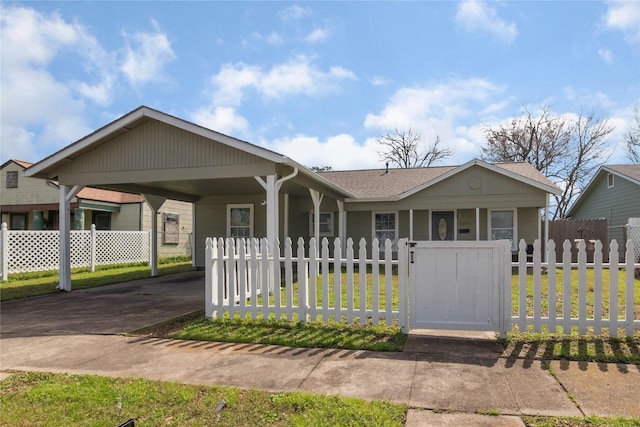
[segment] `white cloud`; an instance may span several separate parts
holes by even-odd
[[[608,8],[604,18],[604,24],[606,28],[610,30],[621,31],[625,34],[625,38],[632,43],[640,43],[640,2],[636,1],[607,1]]]
[[[298,5],[293,5],[279,11],[278,15],[281,19],[285,21],[298,20],[310,15],[311,15],[311,10]]]
[[[212,110],[202,108],[193,113],[191,120],[200,125],[224,134],[231,135],[235,135],[244,133],[248,130],[249,126],[248,122],[245,117],[238,114],[233,108],[225,107],[217,107]]]
[[[275,45],[280,45],[284,43],[284,40],[282,36],[278,33],[274,31],[267,36],[265,38],[268,44]]]
[[[499,17],[495,9],[491,7],[486,3],[480,0],[466,0],[458,4],[455,20],[457,25],[464,30],[470,32],[487,32],[508,43],[513,42],[517,36],[518,32],[516,24],[512,22],[508,22]]]
[[[385,85],[389,84],[390,80],[385,78],[381,76],[372,76],[374,77],[369,77],[368,79],[371,85],[376,86],[385,86]]]
[[[479,145],[477,129],[467,129],[460,124],[469,120],[478,123],[500,111],[509,103],[505,100],[496,98],[503,93],[504,88],[489,81],[481,79],[457,79],[443,83],[420,87],[402,88],[397,91],[379,114],[369,113],[365,119],[365,127],[383,133],[397,128],[401,130],[412,129],[420,133],[424,144],[431,144],[438,135],[444,146],[451,148],[456,151],[456,159],[468,160],[469,156],[476,156]]]
[[[304,39],[305,42],[312,44],[322,43],[327,41],[329,37],[330,33],[328,29],[316,28],[309,33]]]
[[[74,54],[91,67],[97,67],[99,76],[103,76],[102,69],[105,53],[94,39],[81,24],[65,22],[58,13],[42,14],[26,7],[4,7],[0,19],[1,29],[0,33],[2,49],[2,69],[0,85],[2,100],[0,106],[2,143],[0,158],[4,160],[15,157],[30,161],[35,161],[68,144],[88,132],[89,128],[82,116],[85,106],[84,100],[75,92],[76,82],[59,81],[48,69],[55,58],[62,52]],[[38,129],[37,134],[29,129]]]
[[[241,63],[223,65],[219,73],[213,76],[211,80],[214,86],[213,104],[220,106],[239,106],[242,102],[245,92],[251,89],[268,99],[279,99],[289,96],[301,95],[312,96],[319,96],[339,90],[340,83],[346,80],[355,80],[356,76],[349,70],[339,67],[334,67],[325,72],[321,70],[306,57],[301,56],[281,64],[276,65],[268,70],[264,70],[260,67]]]
[[[611,50],[607,49],[599,49],[598,52],[599,55],[602,60],[607,63],[612,63],[613,61],[613,53]]]
[[[160,82],[165,79],[163,69],[166,64],[174,60],[176,56],[172,49],[171,44],[166,34],[161,32],[157,23],[152,21],[155,32],[136,32],[130,35],[126,31],[122,33],[126,43],[124,54],[124,59],[119,67],[129,81],[134,85],[145,84],[151,82]]]
[[[306,166],[331,166],[335,170],[356,169],[382,167],[379,159],[377,142],[373,139],[369,139],[363,144],[358,144],[350,134],[339,134],[322,141],[315,137],[303,135],[280,139],[263,143],[265,147],[289,157]],[[341,153],[337,157],[336,153]]]

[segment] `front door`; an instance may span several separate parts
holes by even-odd
[[[432,212],[432,240],[437,241],[450,241],[454,240],[454,211],[445,211],[443,212]]]

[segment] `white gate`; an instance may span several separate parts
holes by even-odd
[[[449,241],[423,241],[410,243],[409,269],[411,294],[410,301],[410,328],[477,330],[498,331],[503,337],[511,327],[511,253],[509,241],[479,241],[475,242]]]

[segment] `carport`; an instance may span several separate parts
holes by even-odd
[[[194,206],[195,261],[198,266],[204,266],[204,241],[207,236],[243,236],[230,233],[229,214],[234,206],[249,206],[251,232],[257,237],[264,236],[270,241],[290,235],[289,227],[297,223],[288,217],[297,213],[297,206],[291,206],[290,200],[311,199],[314,213],[314,236],[318,239],[320,235],[320,206],[325,196],[336,201],[339,216],[338,235],[344,241],[345,229],[344,199],[354,196],[287,157],[245,141],[233,138],[145,106],[142,106],[42,160],[25,171],[26,176],[57,180],[60,185],[59,209],[60,213],[60,278],[58,289],[71,291],[70,256],[70,200],[85,186],[138,194],[142,194],[152,210],[152,255],[151,276],[157,276],[157,238],[158,230],[157,211],[167,199],[192,202]],[[254,206],[260,206],[261,212],[254,212]]]

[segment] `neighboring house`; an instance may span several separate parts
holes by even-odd
[[[9,230],[57,230],[59,226],[59,187],[56,181],[25,176],[24,172],[33,163],[17,160],[9,160],[0,167],[0,208],[2,216],[1,222],[7,223]],[[75,230],[88,230],[94,223],[97,230],[146,231],[150,229],[151,212],[142,195],[85,187],[70,201],[70,227]],[[161,233],[159,243],[159,256],[170,256],[190,254],[190,235],[192,228],[192,204],[171,200],[167,200],[159,212],[159,222],[163,227],[169,229],[169,233]]]
[[[365,238],[370,245],[372,237],[397,239],[404,237],[420,240],[468,240],[511,239],[515,250],[518,238],[530,243],[541,236],[541,210],[549,206],[549,194],[558,194],[561,190],[527,163],[489,164],[477,159],[456,167],[353,171],[316,173],[285,156],[247,142],[236,139],[147,107],[141,107],[41,161],[25,172],[29,176],[59,180],[63,194],[70,198],[74,186],[88,185],[104,189],[145,194],[148,201],[170,198],[194,203],[194,225],[196,266],[204,266],[205,237],[265,237],[269,240],[288,237],[293,239],[315,237]],[[61,210],[69,209],[61,203]]]
[[[625,227],[628,223],[629,218],[640,218],[640,164],[633,165],[604,165],[597,172],[569,210],[567,215],[568,219],[608,219],[609,241],[614,239],[620,244],[625,244]]]

